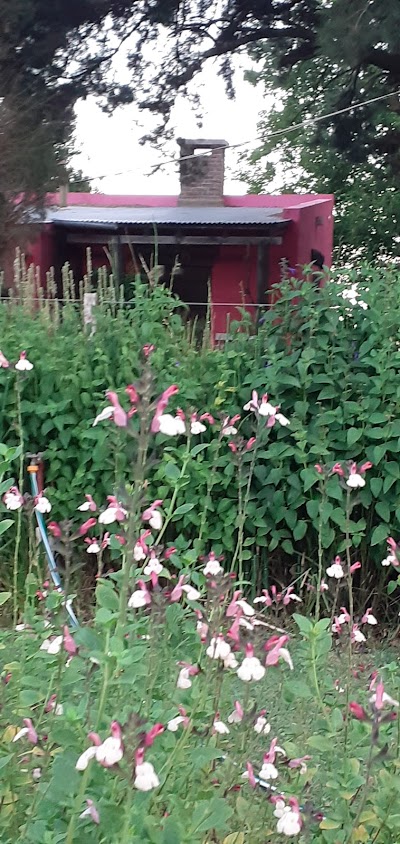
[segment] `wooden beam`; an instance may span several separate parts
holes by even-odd
[[[224,236],[224,237],[208,235],[209,236],[181,236],[183,237],[159,235],[156,239],[158,244],[163,245],[174,245],[178,246],[195,245],[257,245],[261,242],[265,244],[282,245],[282,237],[264,236]],[[100,244],[107,245],[113,241],[113,235],[101,234],[81,234],[67,233],[67,243],[80,244],[87,246],[94,244]],[[135,235],[129,236],[123,235],[119,237],[119,243],[124,244],[141,245],[154,244],[155,240],[154,236],[142,235]]]

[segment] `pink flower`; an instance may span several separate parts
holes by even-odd
[[[190,688],[192,684],[191,677],[195,676],[199,673],[199,669],[197,665],[193,665],[188,663],[184,663],[180,662],[179,665],[183,666],[180,671],[178,677],[177,684],[177,688],[184,689]]]
[[[283,599],[283,604],[286,606],[292,601],[302,602],[302,599],[294,593],[294,587],[290,586],[286,589]]]
[[[256,437],[251,437],[247,442],[245,446],[245,450],[250,450],[256,442]]]
[[[20,354],[19,359],[15,365],[15,369],[19,371],[29,371],[33,369],[33,364],[28,360],[26,355],[27,355],[26,351],[22,351]]]
[[[362,465],[358,470],[356,462],[351,462],[349,476],[347,482],[347,486],[351,488],[361,488],[365,486],[365,481],[362,475],[373,465],[368,461]]]
[[[356,562],[350,566],[349,570],[350,574],[352,574],[357,570],[361,568],[361,562],[358,561]]]
[[[10,366],[9,362],[1,351],[0,352],[0,368],[7,368]]]
[[[228,443],[228,446],[232,452],[232,453],[236,453],[238,451],[237,447],[235,443],[231,441],[231,442]]]
[[[363,721],[368,720],[368,716],[365,710],[359,703],[353,701],[349,703],[349,710],[351,715],[358,720]]]
[[[288,635],[283,635],[279,637],[274,636],[270,638],[264,646],[267,653],[266,662],[266,666],[273,666],[277,665],[280,658],[281,658],[288,664],[290,669],[293,670],[293,663],[288,651],[284,646],[289,639]]]
[[[183,592],[183,585],[186,577],[182,574],[179,578],[177,583],[170,593],[170,602],[176,602],[180,600],[182,596]]]
[[[141,535],[135,544],[133,552],[134,561],[139,562],[144,561],[149,552],[149,548],[145,541],[151,534],[151,530],[145,530]]]
[[[63,645],[64,649],[70,656],[74,656],[77,652],[77,647],[75,642],[69,630],[67,625],[64,625],[63,632]]]
[[[90,511],[94,512],[97,510],[97,506],[92,497],[90,494],[85,494],[86,501],[77,508],[79,511],[83,512]]]
[[[328,576],[338,580],[344,577],[344,571],[341,559],[339,556],[336,556],[331,566],[326,569],[326,573]]]
[[[113,421],[117,427],[127,427],[128,418],[127,414],[120,405],[119,400],[117,394],[113,391],[107,391],[106,396],[110,401],[113,408]]]
[[[244,713],[243,709],[239,701],[235,701],[235,707],[233,711],[228,717],[228,723],[239,723],[243,720],[244,714]]]
[[[247,616],[251,616],[255,615],[255,611],[253,607],[246,601],[240,597],[242,593],[241,590],[236,590],[233,595],[232,599],[226,610],[226,617],[230,617],[235,616],[239,613],[243,614]]]
[[[155,552],[151,550],[150,559],[149,561],[143,570],[143,573],[148,576],[153,574],[160,575],[163,569],[163,565],[156,556]]]
[[[362,617],[361,622],[362,623],[367,623],[371,625],[375,625],[378,623],[376,618],[372,613],[372,608],[368,608]]]
[[[94,803],[91,799],[86,799],[87,807],[79,816],[80,820],[89,816],[94,823],[99,824],[100,822],[100,818],[99,813]]]
[[[109,768],[121,761],[124,751],[122,741],[122,733],[120,725],[117,721],[112,721],[110,730],[111,735],[102,743],[95,748],[95,759],[104,767]]]
[[[368,470],[373,467],[373,463],[369,461],[367,461],[359,467],[359,470],[360,474],[363,474]]]
[[[270,745],[269,751],[264,755],[263,760],[263,764],[259,774],[260,779],[267,781],[271,779],[276,779],[278,776],[278,771],[274,763],[275,761],[277,750],[276,751],[277,742],[277,738],[274,738]]]
[[[358,625],[354,623],[351,633],[351,641],[355,643],[362,643],[366,641],[366,638],[364,634],[359,629]]]
[[[158,735],[164,732],[164,727],[162,723],[157,723],[146,733],[144,741],[144,747],[151,747]]]
[[[253,602],[254,603],[263,603],[268,607],[272,606],[273,602],[268,590],[263,588],[262,593],[263,591],[263,596],[256,597]]]
[[[35,746],[38,742],[38,736],[31,719],[26,718],[22,720],[25,725],[13,738],[13,742],[17,741],[23,737],[26,736],[29,742]]]
[[[227,637],[231,639],[236,643],[239,643],[240,637],[240,627],[241,613],[239,612],[236,616],[230,628],[227,632]]]
[[[223,735],[231,733],[228,727],[224,722],[220,720],[219,713],[216,713],[215,720],[214,718],[213,725],[213,732],[219,734]]]
[[[135,405],[139,402],[139,397],[136,389],[134,385],[131,384],[126,387],[125,392],[127,394],[131,404]]]
[[[243,776],[247,778],[251,788],[256,788],[257,783],[255,778],[254,773],[253,767],[249,761],[247,761],[246,764],[246,772]]]
[[[231,419],[229,416],[226,416],[222,423],[221,432],[222,436],[232,436],[237,434],[237,429],[235,425],[241,418],[239,414],[235,414]]]
[[[80,536],[84,536],[89,530],[97,524],[97,521],[93,516],[86,521],[79,527],[78,532]]]
[[[344,471],[340,463],[339,464],[338,462],[333,465],[331,472],[333,474],[337,474],[341,477],[344,477]]]
[[[47,525],[48,532],[49,531],[53,537],[57,538],[61,538],[62,534],[61,528],[59,524],[53,521]]]
[[[100,552],[101,548],[99,542],[99,540],[95,538],[86,537],[84,541],[88,545],[87,549],[87,553],[92,554],[97,554]]]
[[[145,358],[147,359],[152,353],[155,349],[155,345],[148,343],[144,345],[142,350]]]
[[[151,433],[157,433],[160,429],[160,418],[164,411],[167,406],[168,402],[171,397],[179,392],[179,388],[175,385],[172,385],[164,391],[161,396],[156,403],[156,407],[155,414],[152,421],[151,426]]]
[[[122,506],[115,496],[106,496],[109,503],[106,509],[100,515],[98,520],[100,524],[111,524],[116,521],[120,522],[125,520],[128,511],[124,508]]]
[[[323,466],[322,468],[321,464],[315,464],[315,468],[318,474],[323,474]]]
[[[289,761],[288,766],[290,769],[300,768],[300,774],[302,775],[307,772],[307,767],[306,762],[310,760],[312,757],[306,754],[305,756],[293,759]]]

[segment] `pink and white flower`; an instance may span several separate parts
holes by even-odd
[[[271,726],[267,720],[265,716],[260,714],[257,718],[254,725],[254,730],[257,734],[268,735],[271,730]]]
[[[259,773],[259,777],[261,780],[268,781],[272,779],[276,779],[278,776],[278,771],[274,763],[275,761],[278,750],[277,747],[277,738],[274,738],[270,745],[269,751],[264,755],[263,760],[263,764],[261,769]]]
[[[7,509],[13,511],[20,509],[24,503],[24,499],[17,487],[12,486],[9,491],[4,494],[3,499],[4,504]]]
[[[10,365],[9,361],[7,359],[1,351],[0,349],[0,368],[8,368]]]
[[[77,508],[80,512],[85,512],[89,511],[94,512],[97,510],[97,506],[95,502],[90,494],[85,494],[86,501]]]
[[[344,571],[340,556],[336,556],[331,566],[326,569],[326,573],[328,577],[331,577],[338,580],[344,577]]]
[[[25,725],[25,727],[18,731],[14,737],[12,741],[15,742],[26,736],[26,737],[30,743],[36,745],[38,742],[38,736],[31,719],[26,718],[22,720]]]
[[[101,524],[106,524],[106,525],[114,523],[115,521],[120,522],[124,521],[127,515],[127,511],[120,503],[115,496],[108,496],[107,499],[109,503],[106,509],[99,515],[98,522]]]
[[[186,594],[187,600],[192,601],[198,601],[201,596],[199,591],[189,584],[184,584],[183,586],[182,584],[182,589]]]
[[[118,763],[123,757],[124,750],[122,740],[122,733],[121,728],[118,722],[112,721],[110,729],[111,734],[103,743],[97,733],[89,733],[89,737],[94,745],[85,750],[78,759],[75,768],[80,771],[84,771],[87,767],[91,759],[95,759],[103,767],[109,768]]]
[[[158,531],[161,529],[163,522],[162,515],[159,509],[158,509],[163,502],[159,499],[157,499],[147,508],[144,511],[142,515],[142,520],[149,523],[150,526],[153,530]]]
[[[138,584],[140,588],[134,591],[131,595],[128,601],[128,607],[132,609],[136,609],[141,608],[151,603],[151,595],[144,581],[140,580],[139,579]]]
[[[226,660],[229,656],[231,652],[231,648],[229,644],[224,639],[222,635],[211,638],[210,643],[206,651],[207,656],[213,659],[217,659]]]
[[[235,426],[240,419],[241,418],[239,414],[237,414],[232,417],[226,416],[222,423],[221,432],[222,436],[233,436],[237,434],[239,430]]]
[[[143,570],[144,575],[150,575],[153,573],[158,575],[163,571],[163,566],[160,562],[155,553],[152,550],[149,561],[146,565]]]
[[[27,358],[27,354],[25,350],[20,353],[19,359],[15,365],[15,369],[18,371],[29,371],[33,369],[33,365]]]
[[[179,388],[175,385],[172,385],[165,390],[157,401],[156,405],[155,414],[152,421],[151,426],[151,432],[154,433],[160,432],[160,421],[166,407],[171,397],[179,392]]]
[[[190,688],[192,684],[191,677],[195,676],[199,673],[199,669],[197,665],[193,665],[189,663],[179,663],[182,667],[179,673],[177,683],[177,688],[184,689]]]
[[[264,676],[266,670],[258,658],[254,656],[254,650],[252,644],[246,644],[246,656],[237,671],[237,675],[243,682],[260,681]]]
[[[367,461],[358,468],[356,463],[354,462],[351,463],[349,471],[349,476],[346,483],[349,488],[361,488],[365,486],[365,480],[363,477],[366,471],[372,467],[372,463],[369,461]]]
[[[289,652],[284,645],[288,642],[289,638],[287,635],[278,636],[274,635],[266,643],[264,647],[267,652],[266,665],[268,667],[278,665],[279,659],[283,659],[289,666],[290,670],[293,670],[294,666]]]
[[[235,701],[235,707],[232,713],[228,717],[228,723],[232,724],[236,723],[240,723],[243,719],[244,715],[243,709],[239,701]]]
[[[113,417],[114,411],[114,409],[112,405],[108,405],[96,416],[92,424],[92,427],[97,426],[98,423],[109,419]]]
[[[136,759],[135,774],[134,787],[139,790],[145,792],[155,789],[161,784],[152,764],[144,761],[144,751],[141,747],[136,754]]]
[[[40,493],[34,498],[35,506],[35,510],[41,514],[45,514],[50,512],[52,508],[52,505],[47,497]]]
[[[277,406],[272,405],[268,400],[268,394],[263,395],[260,401],[258,399],[258,393],[253,389],[251,400],[244,406],[244,410],[252,410],[260,416],[268,418],[267,427],[273,427],[276,421],[283,426],[287,426],[291,423],[284,415],[279,412],[279,405]]]
[[[49,638],[44,640],[39,649],[45,651],[51,655],[57,655],[61,651],[63,644],[63,635],[57,636],[51,639]]]
[[[289,802],[289,806],[285,806],[281,810],[281,814],[278,820],[277,829],[278,834],[282,834],[288,837],[295,836],[301,832],[302,824],[302,820],[298,803],[296,798],[290,798]]]
[[[96,554],[100,553],[101,547],[98,540],[95,538],[91,538],[87,537],[84,541],[88,546],[86,550],[88,554]]]
[[[87,807],[79,816],[80,819],[83,819],[87,817],[90,817],[92,821],[96,824],[100,824],[100,816],[98,811],[93,801],[90,798],[86,799]]]
[[[377,621],[376,617],[372,614],[372,608],[368,608],[364,614],[361,619],[362,624],[366,623],[372,625],[377,625]]]
[[[366,638],[364,634],[359,629],[357,624],[354,624],[351,633],[351,641],[355,643],[362,643],[366,641]]]
[[[223,568],[220,564],[219,560],[215,556],[214,552],[210,552],[206,566],[202,569],[203,574],[207,577],[211,576],[214,577],[219,575],[223,573]]]
[[[221,735],[229,734],[231,732],[230,731],[227,725],[219,718],[219,714],[217,713],[214,720],[213,725],[213,731]]]

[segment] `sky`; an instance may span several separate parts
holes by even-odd
[[[140,146],[139,139],[151,126],[150,120],[133,105],[118,108],[111,116],[104,114],[93,97],[77,104],[76,148],[80,151],[73,159],[73,167],[81,169],[86,177],[105,176],[92,182],[92,188],[107,193],[136,194],[175,194],[179,192],[178,169],[175,163],[166,163],[160,172],[150,175],[152,168],[161,162],[178,156],[178,147],[174,142],[165,144],[164,150],[154,150],[150,145]],[[248,142],[238,150],[227,150],[225,192],[229,194],[243,194],[247,192],[247,183],[234,178],[240,151],[256,148],[257,126],[260,114],[268,105],[261,85],[255,88],[244,80],[244,60],[236,60],[235,74],[236,99],[232,101],[227,98],[223,80],[218,77],[216,64],[209,64],[196,82],[196,90],[200,93],[203,109],[203,122],[200,129],[194,113],[183,96],[178,98],[173,110],[173,123],[176,137],[212,138],[223,139],[232,144]]]

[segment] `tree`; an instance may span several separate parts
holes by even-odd
[[[349,104],[373,90],[382,93],[396,90],[400,81],[399,16],[398,0],[305,0],[67,0],[4,0],[0,6],[0,93],[8,110],[12,111],[16,100],[23,103],[46,136],[46,148],[54,146],[53,162],[40,160],[40,167],[46,178],[49,165],[61,166],[69,142],[73,120],[73,106],[78,99],[94,93],[109,110],[121,103],[134,102],[161,119],[152,137],[165,137],[166,127],[177,92],[185,92],[207,60],[218,59],[230,93],[232,89],[231,58],[253,46],[266,59],[276,85],[287,84],[290,77],[319,60],[323,63],[321,86],[327,68],[327,77],[336,75],[341,84],[329,89],[328,100],[336,105]],[[375,142],[375,117],[368,112],[357,112],[351,117],[336,122],[334,128],[336,140],[343,150],[356,149],[361,157],[371,150],[383,160],[397,158],[399,145],[399,129],[391,124],[379,137],[379,150]],[[114,59],[122,47],[126,52],[131,81],[122,83],[116,80]],[[304,104],[305,108],[313,106],[309,99]],[[360,142],[354,143],[362,127]]]

